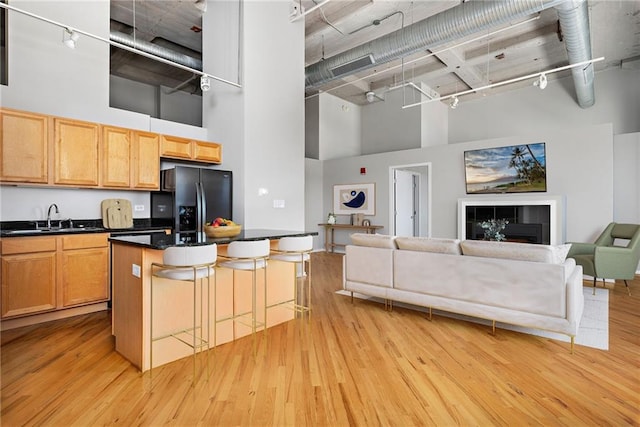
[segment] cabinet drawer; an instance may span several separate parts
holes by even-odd
[[[108,247],[108,233],[94,233],[96,234],[86,233],[88,234],[70,235],[62,236],[62,249],[67,250],[89,248]]]
[[[56,237],[26,237],[6,238],[1,240],[2,255],[18,254],[25,253],[52,252],[56,251]]]

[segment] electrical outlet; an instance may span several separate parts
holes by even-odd
[[[140,265],[134,264],[132,264],[132,275],[138,278],[142,277],[141,276],[141,269]]]
[[[145,209],[144,205],[134,205],[134,211],[138,212],[142,211],[146,210]]]
[[[273,200],[273,207],[276,208],[285,208],[285,200],[278,199],[274,199],[276,200]]]

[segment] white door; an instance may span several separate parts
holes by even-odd
[[[417,236],[417,214],[418,208],[417,198],[418,192],[417,185],[419,175],[413,172],[396,169],[394,172],[394,182],[395,192],[394,207],[395,213],[394,217],[395,225],[395,236]]]

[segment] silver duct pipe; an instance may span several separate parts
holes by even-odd
[[[565,43],[570,64],[586,61],[592,59],[587,0],[569,0],[555,7],[557,11]],[[572,69],[572,74],[577,97],[578,104],[583,108],[591,107],[595,103],[594,84],[594,67],[592,63],[582,67],[577,67]]]
[[[333,80],[427,49],[431,49],[477,32],[508,23],[512,20],[525,17],[551,7],[563,6],[564,0],[507,0],[505,1],[474,1],[466,2],[416,23],[306,67],[306,89],[313,89]],[[588,25],[569,25],[575,22],[582,9],[573,7],[573,1],[569,0],[570,5],[564,13],[567,24],[562,25],[566,40],[572,40],[572,51],[579,51],[578,46],[585,41],[585,36],[575,33],[586,32],[588,45]],[[576,89],[580,100],[581,93],[589,93],[588,88]],[[591,59],[589,47],[589,57],[580,60]],[[586,1],[581,0],[584,5],[586,10]],[[570,62],[578,62],[573,60],[570,55]],[[582,107],[584,101],[578,101]]]
[[[135,39],[127,34],[115,31],[111,31],[110,36],[110,40],[139,50],[193,69],[200,71],[202,71],[202,61],[187,55],[179,53],[155,44],[140,40]]]

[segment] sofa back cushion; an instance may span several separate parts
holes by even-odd
[[[569,244],[556,246],[524,243],[487,241],[470,240],[466,240],[460,243],[463,254],[472,256],[518,260],[522,261],[539,262],[554,264],[563,264],[571,245]]]
[[[346,289],[349,289],[348,283],[353,282],[363,284],[380,286],[389,288],[393,286],[393,254],[396,250],[390,249],[350,245],[346,245],[345,252],[344,278],[347,285]]]
[[[417,237],[397,237],[395,241],[397,245],[398,249],[405,250],[429,252],[458,255],[462,254],[460,246],[460,240],[456,239],[437,238]]]
[[[397,247],[395,241],[396,237],[387,235],[375,234],[355,233],[350,236],[353,245],[371,247],[391,249],[396,249]]]

